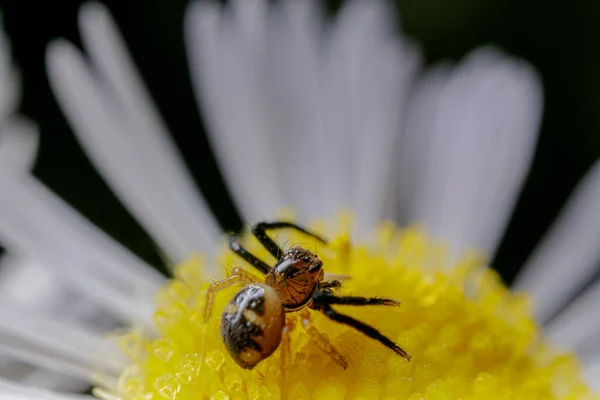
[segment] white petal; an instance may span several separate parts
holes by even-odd
[[[520,188],[529,168],[536,141],[541,109],[541,89],[536,74],[524,63],[510,59],[492,49],[485,48],[475,51],[451,74],[445,77],[445,70],[439,70],[426,77],[417,94],[417,101],[412,104],[407,123],[406,139],[402,139],[400,157],[404,176],[400,185],[401,195],[407,200],[402,211],[405,222],[421,222],[434,234],[449,241],[455,252],[475,248],[492,257],[510,216]]]
[[[13,68],[10,51],[10,46],[7,39],[2,30],[2,22],[0,19],[0,167],[21,170],[32,168],[37,150],[38,140],[36,128],[32,123],[24,118],[11,115],[16,111],[20,98],[21,92],[19,76]]]
[[[62,373],[58,373],[38,368],[34,370],[26,377],[18,382],[22,384],[49,390],[56,392],[73,393],[81,393],[90,388],[89,379],[74,379]]]
[[[3,30],[2,21],[0,21],[0,123],[2,123],[4,119],[15,111],[21,99],[20,77],[18,73],[13,67],[10,51],[11,51],[9,42]]]
[[[8,303],[0,303],[0,353],[20,359],[38,366],[65,373],[84,379],[97,370],[117,376],[124,366],[124,360],[114,344],[106,340],[105,332],[96,332],[78,325],[68,319],[61,319],[43,314],[19,305],[16,301]]]
[[[268,8],[268,2],[263,0],[232,0],[228,9],[228,17],[231,23],[235,25],[235,30],[249,43],[249,47],[256,49],[259,51],[264,50],[265,40],[265,26],[267,22]]]
[[[361,65],[356,66],[358,74],[356,108],[351,111],[357,125],[354,129],[359,130],[354,143],[354,154],[349,158],[355,171],[353,202],[353,209],[356,210],[358,231],[365,232],[372,228],[384,217],[391,218],[390,211],[385,206],[395,202],[396,188],[390,181],[390,177],[395,173],[394,164],[402,131],[405,107],[420,60],[419,52],[413,44],[396,37],[392,26],[394,21],[389,21],[390,11],[382,1],[357,1],[356,27],[363,25],[371,27],[372,33],[363,36]]]
[[[451,68],[446,65],[439,65],[429,69],[419,81],[409,101],[409,106],[404,135],[400,141],[401,147],[398,158],[399,192],[398,210],[400,210],[401,222],[405,224],[417,222],[414,216],[417,196],[424,196],[418,192],[424,190],[427,182],[430,160],[429,150],[433,148],[431,143],[435,133],[436,111],[440,106],[443,91],[451,76]],[[425,198],[421,201],[431,200]]]
[[[47,315],[56,315],[60,314],[67,298],[70,298],[66,283],[49,268],[43,266],[39,263],[27,258],[14,255],[6,252],[0,259],[0,303],[4,302],[17,301],[22,304],[26,305],[33,309],[43,312]]]
[[[270,109],[276,130],[271,131],[271,141],[278,150],[274,152],[288,203],[300,211],[301,218],[331,215],[343,208],[356,210],[359,231],[366,231],[383,216],[384,204],[391,194],[387,176],[391,171],[395,143],[401,131],[403,105],[418,58],[412,49],[394,35],[390,11],[382,1],[348,1],[331,25],[323,26],[321,13],[315,2],[284,1],[274,10],[269,34],[269,85],[264,89],[272,94]]]
[[[0,378],[0,400],[94,400],[94,398],[90,396],[58,393],[23,385]]]
[[[256,28],[264,18],[266,2],[249,1],[242,10],[236,1],[232,10],[221,11],[215,3],[198,2],[188,12],[187,41],[199,98],[217,154],[229,180],[237,202],[246,217],[252,219],[272,214],[283,205],[295,207],[301,219],[332,214],[341,208],[358,208],[359,223],[367,228],[380,218],[390,189],[384,178],[391,171],[395,139],[399,136],[403,103],[418,59],[413,50],[394,35],[388,9],[383,2],[356,0],[346,5],[332,24],[324,25],[320,3],[313,1],[281,1],[268,10],[267,29]]]
[[[597,312],[597,307],[600,302],[600,280],[587,289],[578,297],[546,325],[545,329],[548,334],[549,340],[558,345],[570,349],[581,349],[589,340],[597,338],[600,331],[600,313]]]
[[[269,139],[276,168],[278,184],[283,194],[286,205],[293,207],[301,220],[323,216],[323,193],[321,181],[319,159],[319,137],[322,133],[323,102],[320,75],[321,66],[320,53],[322,26],[322,11],[319,3],[312,1],[282,1],[271,8],[266,35],[266,50],[264,68],[265,79],[262,83],[262,90],[268,103],[266,117]]]
[[[355,209],[357,216],[357,229],[362,232],[367,231],[384,216],[389,217],[385,211],[386,201],[393,202],[394,192],[389,180],[398,139],[401,133],[404,105],[419,59],[418,53],[394,31],[395,22],[389,16],[393,14],[385,2],[356,0],[346,3],[331,28],[331,32],[325,44],[325,67],[322,80],[326,90],[324,94],[326,105],[324,117],[325,128],[318,147],[322,164],[322,172],[324,192],[323,197],[328,204],[326,213],[330,214],[341,208]]]
[[[581,181],[547,234],[540,243],[521,271],[515,282],[515,288],[528,291],[532,295],[535,302],[535,317],[542,322],[546,322],[595,274],[600,260],[600,246],[598,240],[600,236],[600,162],[597,162]]]
[[[588,385],[590,389],[597,392],[600,391],[600,352],[596,352],[593,354],[584,355],[583,360],[584,364],[583,373]]]
[[[0,379],[7,379],[20,385],[29,386],[54,391],[69,392],[73,393],[82,392],[90,387],[90,383],[88,378],[82,379],[77,379],[63,373],[59,373],[45,369],[37,368],[25,363],[4,356],[0,363]]]
[[[7,379],[25,386],[29,386],[47,390],[71,393],[79,393],[87,390],[90,386],[90,378],[88,375],[75,378],[62,370],[58,372],[34,366],[25,362],[5,356],[0,361],[0,379]]]
[[[0,302],[11,302],[16,301],[47,316],[66,317],[76,318],[80,322],[88,324],[98,329],[108,329],[114,327],[119,321],[115,316],[96,302],[92,301],[86,293],[81,293],[81,289],[77,290],[79,284],[60,275],[50,265],[45,265],[32,259],[14,254],[9,251],[4,253],[0,259]]]
[[[0,164],[1,168],[13,168],[18,171],[26,171],[32,168],[35,162],[39,141],[37,130],[33,123],[23,118],[12,117],[0,127]]]
[[[181,161],[166,129],[148,95],[105,8],[94,2],[81,8],[80,21],[82,39],[92,61],[89,67],[74,46],[62,41],[56,41],[49,46],[47,57],[50,82],[60,104],[84,149],[114,191],[174,263],[184,261],[193,251],[212,251],[220,235],[218,226],[195,189],[194,184]]]
[[[236,8],[236,14],[223,15],[219,4],[205,1],[192,3],[186,13],[186,42],[197,99],[206,123],[210,140],[235,202],[246,221],[254,221],[272,217],[274,212],[286,205],[277,186],[277,174],[266,132],[268,127],[265,120],[266,104],[262,90],[265,71],[260,65],[264,52],[264,33],[256,32],[248,34],[248,26],[258,30],[260,23],[247,20],[261,16],[266,5],[265,0],[249,0],[245,6]]]
[[[43,260],[61,274],[63,278],[72,282],[72,286],[103,303],[115,313],[132,321],[148,322],[152,307],[150,300],[162,281],[161,276],[78,214],[33,177],[26,175],[16,175],[0,170],[0,187],[4,188],[0,194],[0,243],[20,254],[27,254],[31,259]]]

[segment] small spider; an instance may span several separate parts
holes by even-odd
[[[282,344],[282,361],[286,364],[290,362],[290,333],[294,326],[294,319],[290,318],[286,320],[286,313],[299,312],[301,316],[302,326],[321,349],[331,356],[334,361],[344,369],[348,367],[347,361],[311,323],[310,314],[307,309],[312,309],[322,313],[331,320],[350,326],[382,344],[410,362],[411,356],[391,340],[372,327],[351,317],[337,312],[330,306],[341,305],[366,306],[370,305],[397,306],[400,302],[384,298],[370,298],[350,296],[335,296],[333,290],[341,287],[341,280],[325,280],[322,262],[315,254],[301,247],[294,247],[284,252],[266,233],[267,230],[290,228],[298,231],[326,244],[324,239],[295,224],[286,222],[262,222],[253,226],[252,233],[260,242],[278,261],[272,268],[243,248],[235,236],[231,237],[229,244],[232,251],[265,275],[264,282],[259,282],[257,278],[240,268],[235,268],[229,277],[208,287],[204,320],[209,321],[215,294],[219,291],[238,283],[247,283],[227,305],[222,316],[221,335],[232,358],[244,369],[252,369],[260,362],[268,357]]]

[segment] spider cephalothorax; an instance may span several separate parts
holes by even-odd
[[[270,286],[276,291],[280,298],[286,311],[289,312],[297,310],[305,306],[311,299],[313,292],[318,289],[320,283],[324,277],[322,263],[315,254],[301,247],[294,247],[284,252],[279,261],[267,274],[265,278],[265,283]]]

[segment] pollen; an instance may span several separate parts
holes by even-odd
[[[198,255],[176,268],[173,278],[156,295],[155,332],[151,334],[132,329],[119,337],[120,347],[131,363],[116,383],[98,385],[93,394],[104,399],[175,400],[340,399],[428,399],[435,400],[470,399],[555,399],[572,400],[599,399],[584,384],[576,357],[556,349],[544,339],[542,331],[532,319],[527,296],[509,291],[495,272],[484,264],[483,258],[473,253],[453,262],[443,244],[433,241],[418,227],[401,229],[390,223],[383,223],[366,241],[351,243],[342,222],[334,229],[327,229],[327,224],[317,222],[310,227],[331,240],[327,246],[296,233],[279,232],[274,239],[286,247],[301,246],[315,252],[323,262],[325,273],[351,276],[343,282],[339,295],[387,297],[400,301],[400,307],[360,307],[336,306],[337,310],[369,324],[396,342],[412,356],[410,363],[377,342],[346,326],[334,322],[311,310],[314,325],[348,361],[348,369],[343,369],[318,347],[297,323],[291,334],[291,367],[282,369],[282,348],[251,370],[243,370],[230,358],[220,335],[220,316],[240,286],[217,295],[213,317],[205,325],[203,315],[207,288],[213,281],[223,278],[236,266],[253,273],[252,268],[223,246],[219,261],[220,275],[207,275],[208,264]],[[244,246],[271,265],[276,261],[247,233],[242,236]],[[297,318],[291,312],[287,318]]]

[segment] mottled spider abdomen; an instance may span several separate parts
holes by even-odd
[[[273,288],[265,284],[253,283],[244,288],[228,303],[222,316],[221,333],[227,348],[231,356],[242,368],[251,369],[264,359],[270,356],[277,348],[281,340],[282,330],[285,324],[285,314],[281,300]]]

